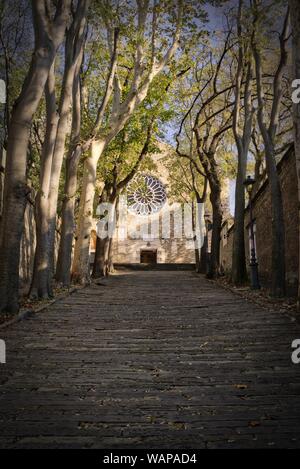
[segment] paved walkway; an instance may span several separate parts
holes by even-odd
[[[106,285],[92,286],[56,303],[37,315],[0,332],[7,345],[7,365],[0,365],[0,447],[19,448],[78,448],[215,448],[300,447],[300,365],[292,365],[290,357],[292,340],[300,337],[300,327],[284,314],[264,310],[220,288],[191,272],[152,272],[130,271],[111,276]]]

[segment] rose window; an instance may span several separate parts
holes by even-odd
[[[133,213],[138,215],[145,216],[159,212],[165,203],[167,198],[165,189],[162,183],[156,178],[150,175],[144,174],[140,174],[134,178],[127,188],[127,196],[128,210]]]

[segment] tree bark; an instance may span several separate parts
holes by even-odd
[[[58,198],[60,178],[65,150],[66,137],[69,130],[69,123],[70,109],[72,102],[73,85],[76,70],[78,65],[78,61],[81,61],[82,52],[84,41],[87,10],[89,5],[89,0],[80,0],[71,26],[67,34],[65,50],[65,66],[59,111],[59,119],[51,172],[51,181],[49,195],[49,248],[50,268],[49,275],[52,279],[55,269],[55,235],[57,211]],[[75,155],[78,155],[78,150]]]
[[[209,260],[207,278],[217,278],[220,274],[220,244],[223,213],[221,199],[221,189],[220,185],[214,183],[210,185],[211,192],[210,195],[210,199],[212,206],[212,228],[211,251],[210,258]]]
[[[95,278],[106,276],[110,273],[110,264],[109,260],[111,252],[113,234],[114,234],[116,215],[116,206],[118,197],[118,193],[114,193],[111,197],[106,198],[112,207],[112,211],[111,216],[109,222],[113,225],[113,229],[103,240],[97,236],[95,257],[94,261],[92,277]]]
[[[93,220],[93,210],[97,168],[97,163],[103,152],[105,144],[105,140],[92,141],[90,155],[85,161],[81,195],[80,200],[78,219],[78,226],[76,232],[76,238],[73,263],[72,268],[72,280],[77,283],[85,284],[90,282],[90,265],[89,258],[90,236]]]
[[[49,145],[46,140],[46,147],[51,147],[51,157],[48,155],[48,163],[41,167],[41,180],[45,179],[45,183],[41,193],[43,195],[38,199],[43,205],[43,207],[39,204],[37,215],[37,252],[31,290],[31,296],[35,296],[43,298],[52,296],[52,281],[54,269],[54,257],[57,201],[60,175],[64,152],[66,136],[68,129],[68,122],[69,110],[72,100],[72,92],[74,76],[77,64],[78,58],[82,50],[83,38],[85,23],[85,18],[88,1],[82,0],[78,4],[76,12],[67,34],[65,49],[65,68],[59,110],[56,119],[56,134],[52,127],[51,141]],[[53,89],[52,112],[56,114],[55,89]],[[55,87],[55,75],[52,79]],[[44,231],[47,226],[47,232]]]
[[[200,253],[198,245],[198,239],[196,231],[197,227],[197,220],[196,216],[198,200],[196,198],[196,205],[193,201],[192,204],[192,229],[194,233],[194,243],[195,263],[195,269],[197,273],[200,273]],[[199,221],[199,226],[200,224],[200,219]],[[200,230],[200,225],[199,228]]]
[[[109,273],[109,266],[108,262],[109,260],[109,256],[110,238],[108,237],[102,239],[97,236],[96,247],[95,258],[94,262],[93,267],[92,277],[96,279],[100,277],[106,277]]]
[[[201,197],[197,188],[193,171],[193,166],[190,162],[190,166],[192,177],[192,184],[193,188],[196,198],[196,204],[192,202],[192,227],[194,232],[195,252],[195,269],[197,273],[202,273],[207,274],[207,237],[205,233],[202,245],[200,250],[198,244],[198,238],[201,239],[203,238],[203,227],[202,229],[203,213],[202,216],[202,220],[200,220],[200,214],[198,208],[199,204],[204,204],[207,194],[207,188],[208,182],[206,177],[204,177],[204,184],[203,191]],[[199,231],[198,236],[196,231],[197,227]],[[198,219],[198,228],[197,226],[197,218]]]
[[[92,277],[96,279],[98,278],[107,276],[108,271],[107,270],[107,264],[109,248],[109,237],[102,238],[97,235],[96,241],[96,245],[94,261],[93,266]],[[109,202],[109,192],[111,188],[111,184],[105,184],[100,199],[100,204]]]
[[[199,267],[198,272],[203,274],[207,274],[208,272],[208,244],[207,233],[205,233],[203,245],[201,248],[200,254]]]
[[[292,35],[293,66],[293,78],[300,80],[300,5],[298,0],[289,0]],[[298,226],[300,231],[300,103],[294,103],[293,107],[294,113],[294,140],[296,160],[296,166],[298,185],[298,204],[299,208],[298,221]],[[298,312],[300,311],[300,237],[299,240],[298,263],[299,264],[298,283],[298,300],[297,304]]]
[[[0,150],[0,233],[1,231],[1,223],[3,208],[4,184],[4,178],[6,162],[6,150],[3,145],[2,148]]]
[[[108,258],[108,275],[114,273],[114,269],[113,254],[113,250],[114,240],[112,236],[110,239],[109,247]]]
[[[36,249],[34,259],[33,275],[30,291],[30,297],[47,298],[52,297],[52,286],[49,277],[49,241],[48,210],[48,201],[51,173],[51,168],[57,129],[58,120],[58,116],[56,108],[55,83],[55,79],[54,62],[51,68],[49,74],[45,89],[46,105],[46,132],[42,150],[40,169],[40,187],[37,193],[35,201],[36,239]]]
[[[84,146],[86,150],[90,150],[90,156],[85,160],[78,218],[78,226],[76,232],[74,255],[71,276],[72,280],[76,283],[83,284],[90,283],[90,258],[89,254],[90,238],[90,234],[92,226],[93,210],[97,169],[97,165],[100,158],[109,142],[114,138],[115,134],[110,132],[110,135],[96,140],[96,136],[101,126],[104,115],[113,91],[113,87],[117,64],[119,30],[116,29],[114,35],[114,43],[111,58],[111,63],[107,78],[105,92],[98,110],[97,118],[91,133],[90,138],[85,142]]]
[[[248,59],[248,63],[245,64],[247,54],[249,47],[242,34],[242,14],[243,0],[239,0],[238,16],[237,21],[237,29],[239,45],[237,71],[235,85],[235,97],[233,121],[233,132],[237,148],[238,158],[238,163],[235,193],[235,203],[234,224],[233,239],[231,279],[234,285],[243,285],[247,280],[244,227],[245,197],[245,190],[244,183],[246,176],[248,154],[252,131],[253,115],[251,91],[252,75],[252,58]],[[241,115],[241,97],[244,65],[247,65],[247,69],[246,80],[244,88],[244,109],[243,126],[240,125]]]
[[[13,108],[9,128],[4,195],[5,202],[1,226],[0,273],[0,311],[5,310],[14,314],[18,309],[19,270],[20,248],[21,238],[23,230],[24,211],[29,190],[26,184],[27,154],[31,123],[35,112],[42,96],[49,72],[55,57],[57,49],[63,41],[70,4],[70,0],[59,2],[57,13],[52,23],[48,18],[46,12],[46,1],[34,0],[32,4],[35,30],[35,47],[30,67],[23,85],[22,91]]]
[[[73,108],[72,127],[70,147],[65,163],[66,171],[65,177],[64,196],[61,214],[61,225],[60,240],[57,263],[56,270],[56,280],[66,286],[69,286],[71,281],[71,270],[72,248],[74,235],[75,221],[74,217],[75,201],[77,186],[77,176],[78,166],[82,152],[80,141],[81,111],[80,71],[83,54],[78,62],[73,85]]]
[[[245,251],[244,221],[245,201],[245,188],[243,184],[246,176],[247,154],[243,150],[239,152],[238,159],[238,166],[235,193],[235,205],[234,224],[233,239],[232,262],[232,273],[231,271],[232,282],[237,286],[242,285],[246,282],[247,278]]]

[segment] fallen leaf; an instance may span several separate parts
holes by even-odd
[[[251,420],[248,424],[249,427],[256,427],[261,425],[261,422],[260,421],[253,420],[252,422]]]
[[[168,422],[168,425],[176,429],[177,430],[186,430],[187,428],[186,424],[182,422]]]
[[[249,388],[248,387],[248,385],[244,384],[234,384],[234,387],[237,389],[241,389],[241,390]]]

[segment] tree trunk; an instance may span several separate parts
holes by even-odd
[[[201,248],[200,254],[199,273],[206,274],[208,273],[208,267],[207,269],[208,263],[208,255],[207,248],[208,250],[207,241],[207,236],[205,233],[203,245]]]
[[[219,185],[214,183],[210,185],[211,192],[210,197],[211,202],[212,206],[212,229],[211,252],[209,262],[209,266],[207,276],[209,278],[217,278],[220,274],[220,243],[221,237],[222,219],[223,213],[222,215],[221,189]]]
[[[74,282],[82,284],[90,283],[89,247],[90,249],[90,236],[93,219],[93,210],[97,168],[97,163],[103,152],[105,145],[105,140],[93,141],[91,145],[91,154],[85,161],[81,195],[78,218],[78,225],[76,233],[76,238],[72,271],[72,278]]]
[[[66,159],[66,169],[65,192],[62,208],[60,240],[57,263],[56,270],[56,280],[66,286],[70,286],[71,280],[71,269],[72,251],[75,223],[74,215],[75,205],[75,199],[77,187],[77,171],[80,158],[82,152],[80,146],[77,146],[75,150],[73,151],[71,156]]]
[[[26,185],[26,154],[29,136],[29,131],[24,118],[23,109],[20,109],[20,113],[15,111],[10,124],[11,132],[8,141],[7,163],[5,177],[4,200],[4,204],[1,228],[0,271],[0,311],[5,310],[13,313],[18,310],[19,268],[20,250],[20,246],[23,229],[24,212],[26,205],[26,198],[29,190]]]
[[[33,0],[32,4],[35,35],[35,47],[29,70],[25,79],[21,93],[13,108],[9,128],[7,155],[7,162],[5,176],[4,198],[5,202],[1,224],[0,273],[0,311],[17,312],[18,306],[20,245],[24,221],[24,212],[29,191],[26,182],[27,158],[27,152],[30,134],[30,129],[33,117],[42,96],[46,82],[58,48],[64,39],[66,25],[70,11],[70,0],[59,2],[53,22],[46,13],[46,6],[44,1]]]
[[[110,240],[109,248],[108,259],[108,275],[114,273],[113,253],[113,248],[114,240],[112,237]]]
[[[234,226],[232,256],[231,280],[235,286],[242,285],[247,281],[247,276],[245,250],[244,227],[245,193],[244,181],[246,177],[247,163],[247,159],[251,138],[253,122],[254,109],[252,105],[252,57],[249,57],[247,52],[248,46],[244,36],[242,19],[243,15],[243,0],[239,0],[237,22],[238,46],[238,59],[235,83],[235,98],[233,116],[233,125],[232,127],[238,154],[238,164],[235,193],[235,203]],[[242,98],[243,76],[243,70],[246,65],[246,78],[243,91],[244,96]],[[242,99],[244,104],[244,114],[243,119],[241,113],[241,103]]]
[[[194,234],[194,240],[195,248],[194,246],[195,258],[195,269],[197,273],[200,273],[200,251],[198,245],[199,241],[199,237],[198,237],[196,232],[197,228],[197,219],[196,214],[198,206],[199,200],[197,196],[196,203],[196,205],[193,201],[192,206],[192,227]],[[201,228],[201,220],[199,220],[199,231]]]
[[[20,246],[23,229],[24,212],[26,204],[26,198],[29,192],[26,182],[27,152],[32,119],[42,96],[49,72],[55,56],[55,49],[50,42],[46,44],[39,44],[33,55],[32,62],[21,93],[13,109],[9,129],[5,176],[4,203],[1,226],[0,273],[0,311],[16,312],[18,308],[19,270]]]
[[[108,257],[108,275],[114,273],[113,253],[114,245],[114,232],[113,232],[111,237],[110,238],[109,248]],[[119,219],[119,196],[117,196],[115,203],[114,223],[114,231],[115,231],[118,219]]]
[[[247,153],[242,151],[241,151],[239,155],[235,194],[235,203],[234,226],[233,239],[232,262],[232,281],[236,286],[244,284],[247,280],[247,276],[245,252],[244,225],[245,197],[245,192],[244,181],[246,177]]]
[[[208,238],[207,227],[206,222],[203,215],[201,222],[199,219],[199,230],[202,230],[202,232],[200,236],[203,240],[202,246],[201,247],[199,251],[199,248],[195,249],[196,267],[196,272],[198,273],[207,274],[208,272]],[[203,205],[205,198],[206,200],[206,190],[205,188],[204,194],[202,198],[197,200],[197,203],[202,203]],[[202,226],[203,221],[204,221],[205,225],[203,230]]]
[[[197,248],[195,248],[195,269],[197,273],[200,273],[201,269],[200,268],[200,262],[201,258],[200,256],[199,249]]]
[[[40,173],[40,187],[36,196],[35,205],[36,235],[36,249],[35,253],[33,274],[30,292],[30,297],[47,298],[52,297],[52,287],[49,276],[49,240],[48,236],[49,232],[48,219],[48,199],[51,175],[51,168],[57,128],[58,116],[56,109],[55,84],[55,79],[54,64],[53,62],[45,88],[47,121],[46,124],[46,132],[42,150]]]
[[[109,231],[106,237],[102,239],[97,236],[95,257],[94,261],[92,277],[94,278],[98,278],[103,276],[107,276],[110,272],[111,265],[110,264],[110,257],[112,261],[112,238],[114,233],[114,229]],[[116,206],[117,196],[116,194],[112,197],[107,196],[107,194],[103,194],[104,196],[101,201],[104,203],[107,198],[110,204],[111,202],[113,210],[112,215],[108,223],[114,224],[116,215]]]
[[[108,266],[109,256],[110,238],[108,237],[102,239],[97,236],[95,258],[93,268],[92,277],[96,279],[100,277],[104,277],[108,275],[109,271],[109,264]]]
[[[72,93],[76,62],[70,63],[70,59],[67,61],[62,92],[62,96],[59,113],[59,121],[57,131],[56,140],[53,158],[52,170],[49,197],[49,237],[50,247],[49,251],[50,265],[50,276],[53,277],[55,266],[54,258],[55,250],[55,236],[56,222],[59,188],[60,178],[64,155],[66,139],[69,128],[69,123],[70,107],[72,103]],[[66,55],[71,54],[71,51],[66,50]],[[73,179],[70,182],[73,187]],[[72,171],[72,168],[68,168]]]
[[[6,150],[3,145],[0,149],[0,233],[1,231],[1,221],[3,209],[3,207],[4,183],[4,178],[6,162]]]
[[[71,267],[72,249],[74,233],[75,221],[74,217],[75,201],[77,186],[77,176],[78,166],[82,152],[82,148],[80,144],[81,109],[80,71],[83,53],[79,59],[78,61],[73,86],[73,106],[72,129],[70,147],[66,160],[66,168],[64,194],[61,216],[61,227],[60,240],[56,272],[56,280],[66,286],[69,286],[71,281]]]
[[[289,0],[292,35],[293,64],[293,78],[300,80],[300,5],[298,0]],[[300,103],[294,103],[294,140],[296,160],[296,168],[298,183],[298,205],[299,209],[298,220],[298,227],[300,227]],[[300,239],[299,239],[298,262],[299,267],[298,280],[298,312],[300,309]]]

